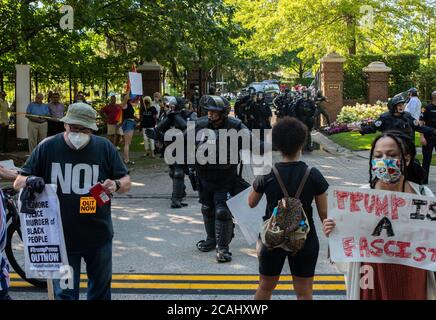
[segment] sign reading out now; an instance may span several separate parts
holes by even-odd
[[[415,194],[397,193],[387,191],[345,187],[333,187],[329,194],[328,204],[329,202],[328,214],[336,223],[336,227],[329,237],[330,252],[332,261],[339,262],[368,262],[401,264],[428,270],[436,271],[436,198],[420,196]]]

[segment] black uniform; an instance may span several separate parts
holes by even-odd
[[[427,173],[424,183],[428,185],[428,180],[430,165],[432,157],[432,153],[436,146],[436,136],[428,133],[424,135],[428,145],[422,147],[423,159],[423,167]],[[425,107],[421,116],[421,120],[424,121],[425,125],[430,127],[436,130],[436,105],[431,103]]]
[[[233,237],[234,225],[232,215],[225,202],[235,194],[235,190],[238,174],[237,170],[238,164],[232,164],[230,160],[230,143],[227,144],[227,149],[222,150],[219,145],[219,130],[225,129],[228,130],[234,129],[238,131],[245,130],[245,134],[250,135],[248,128],[238,119],[230,117],[226,117],[223,123],[218,127],[213,127],[207,117],[202,117],[196,120],[195,132],[195,136],[200,140],[196,140],[196,148],[204,147],[209,144],[216,146],[216,164],[201,164],[197,163],[195,167],[198,176],[199,184],[199,195],[204,222],[207,235],[206,241],[200,241],[197,247],[201,243],[206,243],[210,247],[216,245],[218,251],[222,251],[229,252],[229,245]],[[197,136],[198,130],[209,129],[215,131],[215,138]],[[221,152],[226,152],[227,164],[219,164],[219,158]],[[242,148],[242,144],[239,140],[238,147],[238,153]],[[210,251],[206,249],[201,251]]]
[[[250,98],[244,105],[242,109],[242,113],[243,119],[241,119],[243,123],[249,130],[253,129],[254,125],[255,118],[254,115],[254,111],[256,107],[256,103],[255,98],[251,97]]]
[[[187,121],[191,120],[195,120],[196,116],[195,112],[190,112],[186,110],[182,110],[177,112],[170,112],[164,116],[164,117],[158,124],[155,129],[149,129],[154,133],[150,134],[147,131],[147,135],[154,139],[162,141],[166,131],[174,128],[182,131],[185,131],[187,127]],[[169,175],[173,182],[173,188],[171,200],[172,200],[172,208],[179,208],[183,205],[182,200],[186,195],[185,189],[186,189],[184,182],[185,173],[187,169],[185,164],[174,163],[176,164],[169,165]],[[165,148],[173,142],[164,142],[164,148]]]
[[[413,118],[411,114],[407,112],[404,112],[398,115],[390,112],[386,112],[379,117],[375,122],[369,125],[362,126],[360,133],[363,134],[374,133],[378,131],[384,132],[390,130],[396,130],[402,132],[406,134],[414,141],[415,137],[415,131],[431,135],[434,133],[435,129],[431,128],[427,126],[419,126],[419,121]]]
[[[272,116],[271,108],[270,108],[264,98],[263,100],[257,101],[254,105],[254,111],[253,109],[254,116],[254,120],[253,129],[259,129],[261,130],[260,135],[260,140],[264,141],[264,130],[267,129],[271,129],[271,124],[270,119]]]
[[[296,102],[295,111],[296,117],[306,125],[308,129],[308,134],[306,146],[306,150],[312,151],[312,147],[311,132],[314,126],[315,122],[315,118],[317,110],[317,107],[314,101],[310,99],[305,99],[301,98]]]
[[[293,113],[292,102],[293,100],[291,94],[287,93],[279,95],[276,99],[274,99],[273,103],[276,107],[276,115],[280,118],[282,118],[286,116],[295,116]]]

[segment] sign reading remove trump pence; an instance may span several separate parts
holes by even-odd
[[[328,216],[336,221],[336,227],[330,235],[329,241],[331,260],[335,262],[367,262],[400,264],[428,270],[436,271],[436,198],[406,193],[396,193],[387,191],[345,187],[333,187],[329,190],[328,203]]]

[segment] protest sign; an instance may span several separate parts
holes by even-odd
[[[132,96],[136,96],[137,95],[142,96],[143,94],[142,75],[141,73],[131,72],[129,72],[129,77],[131,94]]]
[[[25,206],[19,201],[20,220],[24,249],[26,277],[40,279],[60,279],[64,270],[68,263],[59,204],[58,198],[56,192],[56,185],[47,184],[41,194],[35,193],[35,200],[28,202]],[[21,190],[19,199],[24,190]]]
[[[329,238],[330,254],[333,262],[360,262],[389,263],[405,265],[427,270],[436,271],[436,198],[406,193],[396,193],[387,191],[346,187],[332,187],[328,196],[328,216],[336,222],[336,226]]]
[[[242,232],[249,245],[253,244],[257,241],[263,221],[262,217],[265,215],[266,205],[266,200],[264,195],[258,205],[254,208],[250,208],[248,205],[248,196],[252,188],[248,188],[237,195],[233,197],[226,202],[229,209],[234,217]]]

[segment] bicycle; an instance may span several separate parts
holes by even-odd
[[[22,236],[20,220],[16,203],[17,192],[12,188],[4,188],[3,192],[6,202],[5,211],[6,209],[7,233],[7,240],[5,250],[5,254],[11,266],[18,275],[24,280],[36,287],[45,289],[48,283],[44,280],[27,278],[24,269],[24,245],[22,240]]]

